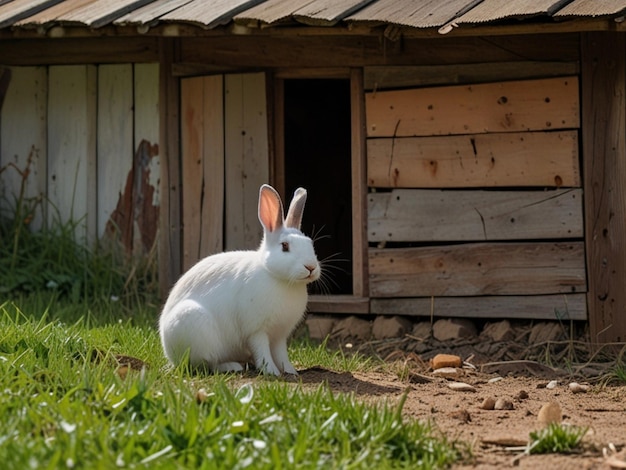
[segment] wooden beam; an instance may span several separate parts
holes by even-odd
[[[363,87],[363,74],[362,69],[352,69],[350,82],[351,104],[351,124],[352,134],[351,138],[352,180],[352,225],[353,295],[359,297],[368,297],[368,271],[367,252],[368,248],[367,233],[367,190],[365,128],[365,109]]]
[[[160,68],[160,156],[161,160],[160,217],[159,270],[159,282],[162,296],[166,296],[173,284],[181,274],[181,214],[180,147],[180,80],[172,75],[172,64],[177,60],[179,42],[175,39],[162,38],[159,42]]]
[[[448,37],[409,39],[391,45],[380,40],[380,36],[302,36],[286,37],[242,36],[187,38],[182,42],[182,61],[188,63],[199,63],[253,67],[288,67],[301,68],[330,67],[361,67],[369,65],[421,65],[513,62],[518,61],[577,61],[579,57],[579,36],[575,34],[556,34],[550,36],[550,47],[546,47],[546,38],[540,35],[500,36],[487,41],[479,37],[452,38]]]
[[[508,80],[533,79],[552,77],[578,75],[580,71],[578,61],[564,62],[560,61],[552,62],[516,61],[512,62],[488,63],[414,66],[374,66],[366,67],[364,71],[365,87],[367,91],[424,86],[462,84],[466,83],[471,84]]]
[[[120,37],[105,37],[62,39],[54,39],[44,37],[37,39],[17,39],[2,40],[2,63],[13,65],[36,65],[73,64],[159,62],[159,38],[147,37],[126,38]]]
[[[330,296],[320,295],[310,295],[306,312],[313,313],[351,314],[369,314],[369,298],[365,297],[358,297],[350,295],[334,295]]]
[[[416,316],[425,317],[442,317],[489,318],[500,319],[505,318],[547,320],[587,320],[586,301],[586,296],[583,292],[574,294],[532,295],[465,297],[419,297],[415,298],[371,299],[371,314]]]
[[[626,35],[600,32],[582,34],[582,114],[584,125],[582,132],[586,225],[586,244],[589,287],[588,297],[591,340],[597,343],[626,341],[626,190],[626,118]]]

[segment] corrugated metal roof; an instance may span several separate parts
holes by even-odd
[[[477,4],[483,0],[425,0],[421,1],[405,0],[401,1],[395,0],[380,0],[347,18],[353,21],[388,23],[423,28],[440,27]]]
[[[505,2],[501,0],[484,0],[464,14],[454,20],[456,24],[471,23],[487,23],[512,18],[521,18],[538,16],[542,15],[547,16],[551,15],[572,0],[518,0]]]
[[[596,0],[574,0],[554,14],[555,17],[596,17],[616,15],[626,13],[626,5],[624,1],[620,0],[604,0],[600,1]]]
[[[346,26],[362,24],[405,26],[420,29],[445,27],[440,31],[448,31],[452,25],[500,24],[509,20],[533,21],[537,17],[544,25],[551,20],[559,22],[601,17],[621,19],[626,10],[626,0],[517,0],[513,1],[495,0],[0,0],[0,29],[45,28],[57,25],[85,27],[91,29],[112,25],[119,27],[132,26],[143,32],[162,23],[192,24],[206,30],[233,23],[250,27],[265,27],[289,25]]]

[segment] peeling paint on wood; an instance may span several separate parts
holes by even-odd
[[[113,239],[118,238],[127,254],[143,254],[150,251],[156,240],[158,225],[158,215],[159,207],[154,204],[154,197],[157,189],[151,182],[150,170],[152,161],[159,153],[158,144],[152,144],[146,140],[142,140],[134,156],[132,168],[127,177],[123,193],[119,195],[119,200],[106,225],[105,237]]]

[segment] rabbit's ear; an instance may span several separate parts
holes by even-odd
[[[282,202],[279,195],[274,188],[266,184],[263,184],[260,189],[258,212],[258,216],[261,223],[267,232],[273,232],[282,227],[284,216]]]
[[[295,228],[299,230],[301,225],[307,194],[306,188],[299,187],[295,192],[289,208],[285,223],[286,227]]]

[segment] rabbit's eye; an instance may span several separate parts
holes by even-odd
[[[290,250],[289,243],[287,242],[282,242],[281,244],[283,253],[284,252],[289,252]]]

